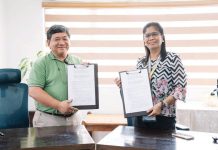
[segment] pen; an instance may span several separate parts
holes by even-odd
[[[4,133],[0,132],[0,136],[4,136]]]

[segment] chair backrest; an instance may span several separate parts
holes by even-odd
[[[29,127],[28,103],[28,87],[25,83],[20,83],[21,79],[21,74],[20,70],[16,69],[0,69],[0,128],[16,128]]]

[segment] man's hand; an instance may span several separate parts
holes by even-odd
[[[69,114],[74,112],[74,110],[72,106],[71,105],[72,100],[66,100],[64,101],[63,101],[59,103],[57,108],[59,112],[61,112],[63,114]]]

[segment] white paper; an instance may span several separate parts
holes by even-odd
[[[69,100],[73,100],[72,102],[72,106],[77,106],[92,105],[96,105],[95,84],[94,67],[94,65],[87,65],[89,66],[81,65],[76,65],[76,67],[73,65],[68,65],[68,98]]]
[[[128,113],[134,113],[148,110],[149,108],[153,107],[151,92],[147,69],[143,69],[141,70],[142,71],[138,70],[131,72],[124,72],[120,73],[121,80],[122,84],[123,95],[124,99],[124,106],[127,114]]]

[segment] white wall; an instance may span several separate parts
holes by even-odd
[[[4,58],[5,55],[4,46],[5,41],[4,43],[4,31],[3,33],[4,25],[4,1],[2,0],[0,2],[0,68],[4,68],[3,67],[5,63]]]
[[[44,32],[43,15],[43,10],[41,7],[41,0],[20,0],[16,1],[12,0],[5,0],[4,3],[4,8],[3,12],[4,16],[4,28],[3,33],[5,41],[4,42],[4,52],[6,52],[4,57],[8,58],[7,59],[7,63],[4,64],[4,68],[5,67],[17,68],[20,60],[24,57],[33,57],[36,51],[43,49],[43,36]]]
[[[20,0],[16,1],[12,0],[0,0],[0,68],[18,68],[19,63],[21,59],[25,57],[29,57],[33,58],[37,51],[44,49],[44,38],[43,40],[44,34],[44,15],[43,10],[41,6],[41,0]],[[34,103],[32,99],[29,100],[29,106],[31,109],[34,108]]]

